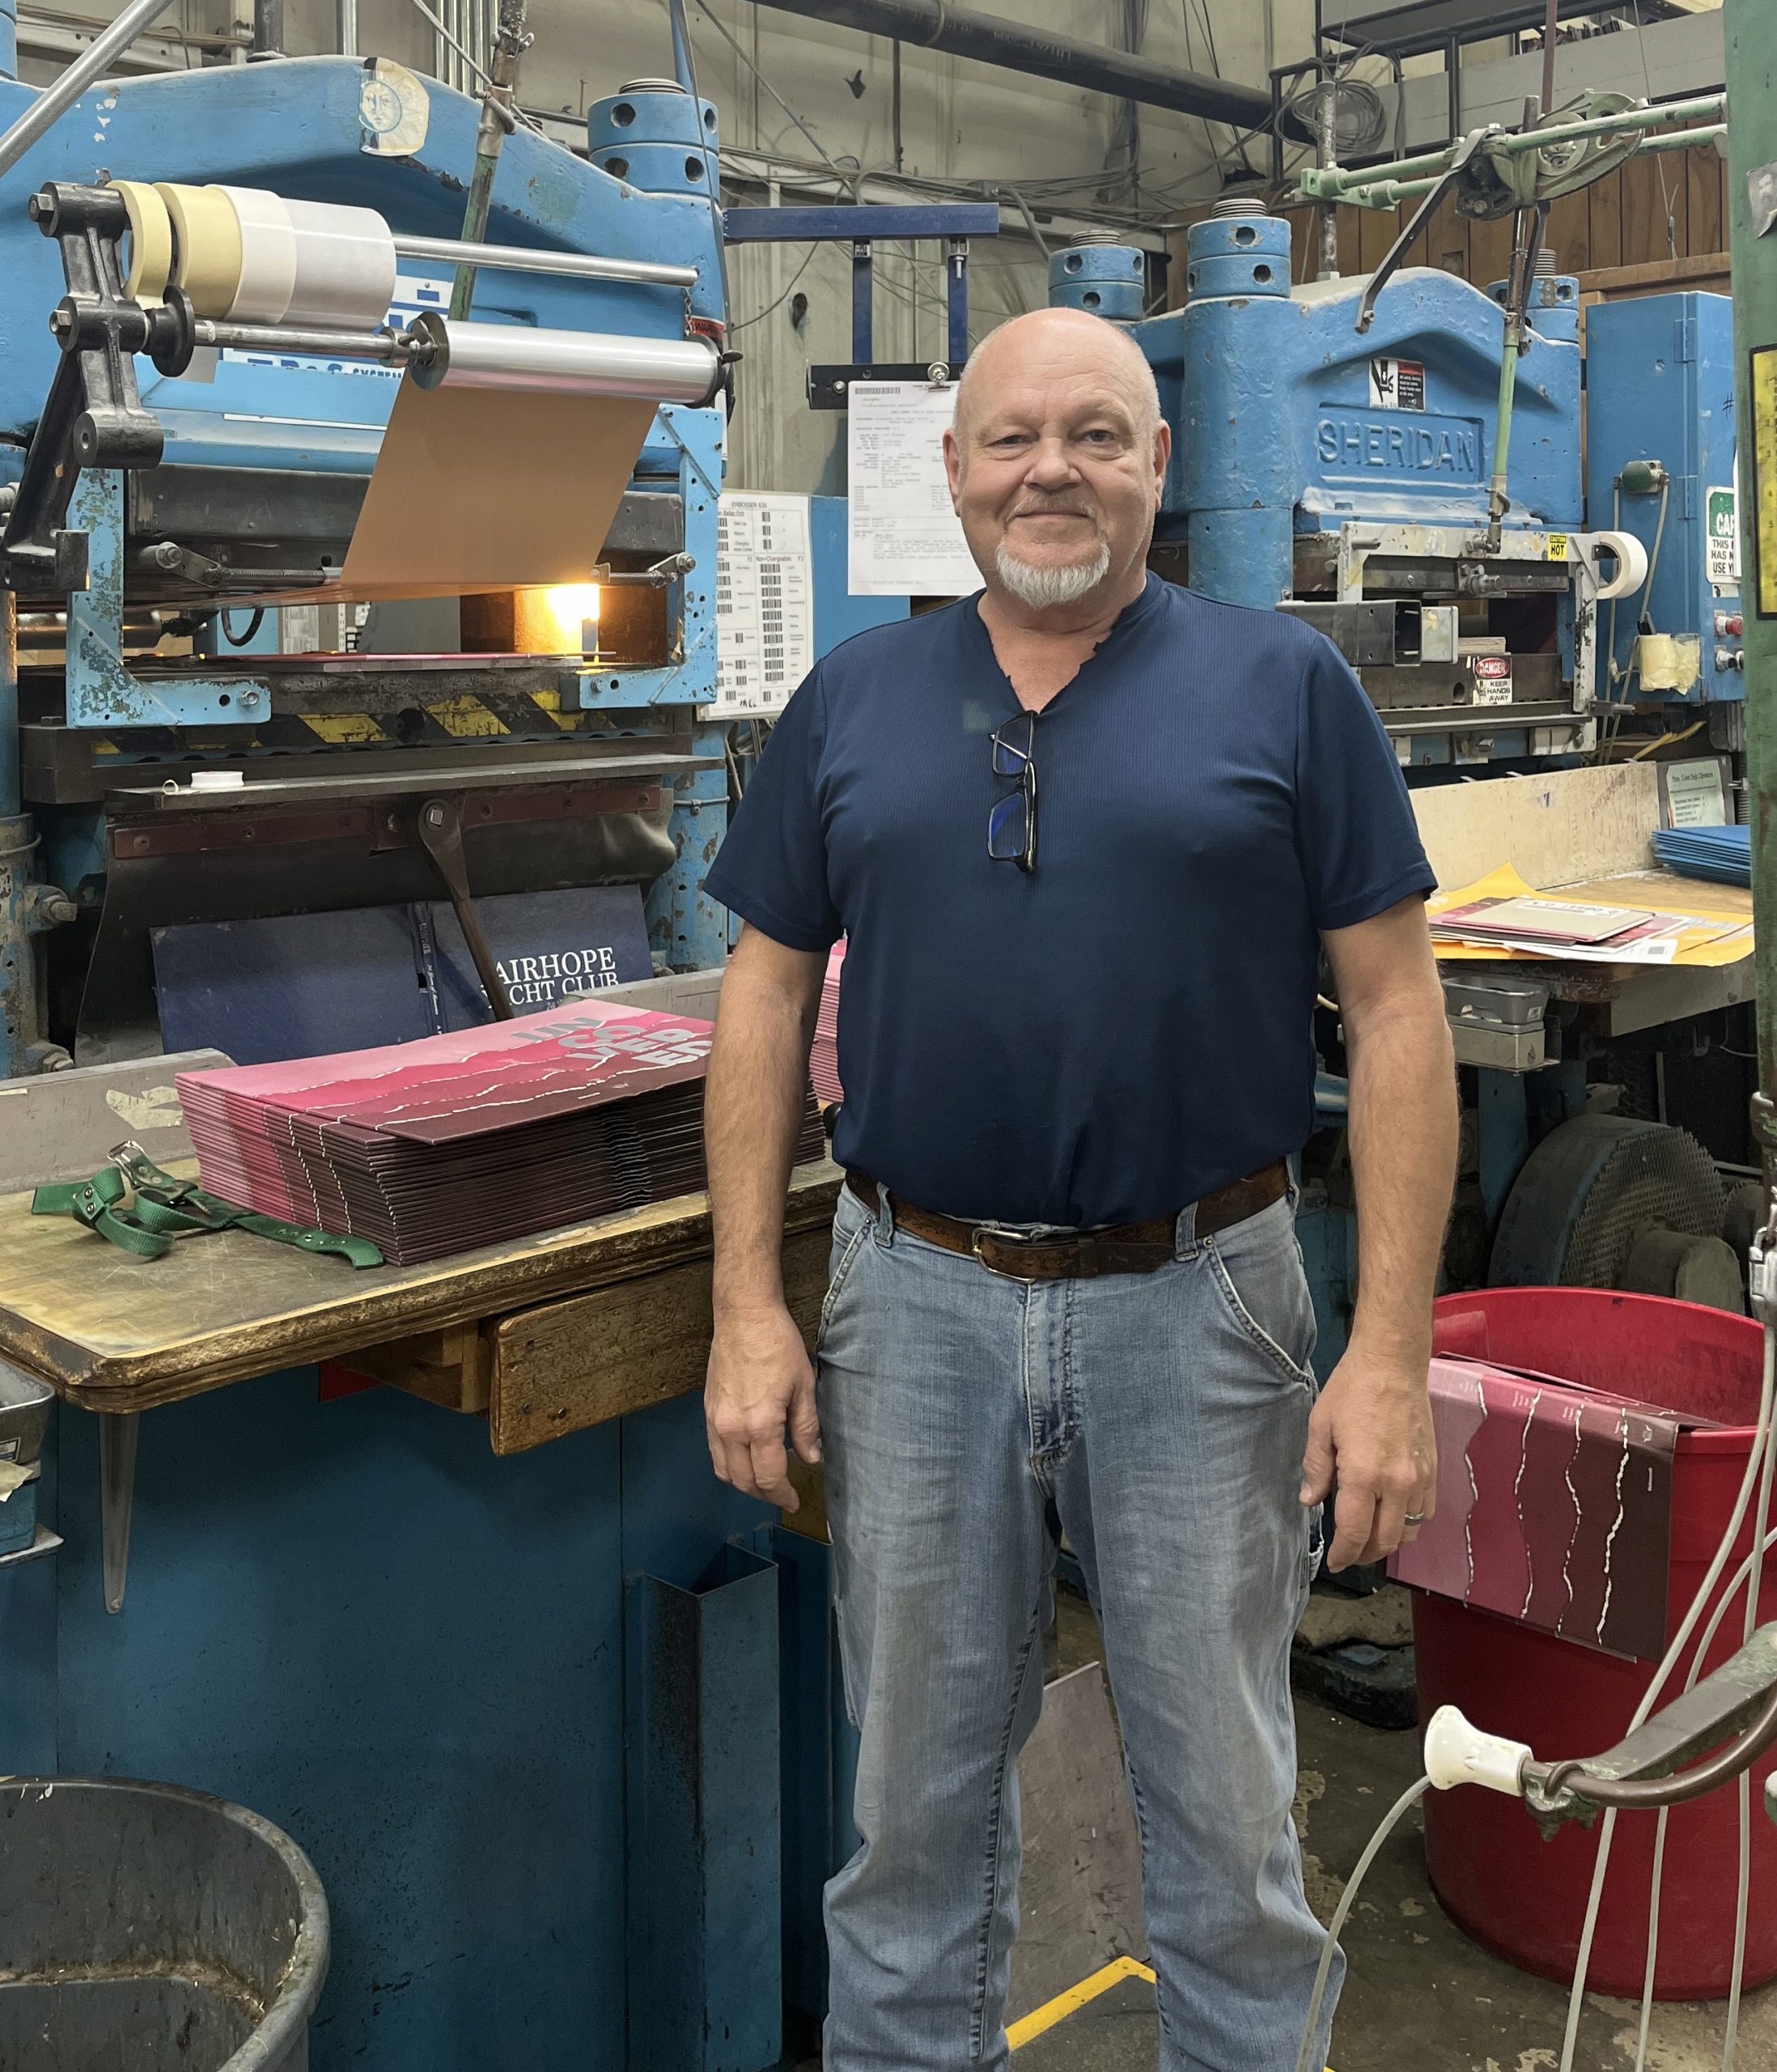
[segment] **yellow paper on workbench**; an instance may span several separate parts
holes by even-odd
[[[1682,966],[1719,968],[1737,963],[1753,953],[1754,929],[1741,912],[1711,905],[1709,886],[1674,879],[1670,889],[1644,873],[1622,885],[1614,898],[1625,907],[1688,919],[1693,923],[1679,934],[1671,963]],[[1551,904],[1595,907],[1604,895],[1605,886],[1593,884],[1581,892],[1537,890],[1509,864],[1466,886],[1436,893],[1427,902],[1429,919],[1483,899],[1529,898]],[[1439,940],[1434,946],[1440,960],[1571,962],[1559,947],[1544,955],[1533,951],[1459,941]]]

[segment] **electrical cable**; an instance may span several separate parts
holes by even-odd
[[[1657,632],[1648,615],[1648,607],[1660,558],[1670,496],[1671,478],[1669,473],[1665,476],[1661,486],[1660,507],[1654,542],[1650,552],[1648,569],[1638,612],[1638,628],[1650,632]]]
[[[225,608],[219,614],[219,622],[223,638],[231,647],[242,649],[257,635],[265,619],[265,607],[253,608],[245,633],[236,638],[231,627],[231,611]]]
[[[1732,2072],[1741,2015],[1749,1918],[1751,1844],[1751,1777],[1749,1767],[1741,1772],[1738,1781],[1739,1855],[1735,1938],[1728,2012],[1725,2021],[1723,2072]],[[1764,1550],[1771,1518],[1774,1467],[1777,1467],[1777,1445],[1766,1444],[1749,1564],[1746,1607],[1743,1625],[1742,1646],[1750,1644],[1756,1630],[1763,1575]]]
[[[1677,261],[1675,220],[1672,197],[1668,189],[1664,160],[1664,152],[1653,154],[1661,195],[1669,257]],[[1631,0],[1631,11],[1635,25],[1647,100],[1650,104],[1656,100],[1645,48],[1645,33],[1639,0]]]
[[[743,48],[733,34],[713,11],[706,0],[697,0],[700,10],[732,48],[737,57],[799,132],[805,137],[826,165],[840,178],[839,168],[821,142]]]
[[[719,189],[719,154],[706,151],[701,154],[710,208],[712,232],[719,280],[721,314],[725,320],[731,302],[724,219]],[[676,50],[682,49],[693,111],[693,118],[701,131],[703,105],[698,80],[694,47],[684,0],[668,0],[668,8]]]
[[[820,243],[812,244],[787,286],[771,304],[755,314],[728,326],[728,333],[730,337],[762,321],[787,301],[809,266],[823,248]]]
[[[1697,733],[1707,723],[1701,720],[1679,732],[1665,732],[1654,741],[1635,750],[1627,759],[1631,762],[1645,759],[1663,747],[1682,742]]]
[[[1762,1596],[1763,1558],[1777,1547],[1777,1528],[1770,1527],[1766,1512],[1764,1530],[1755,1535],[1754,1544],[1720,1599],[1697,1645],[1684,1688],[1688,1693],[1699,1681],[1718,1631],[1744,1583],[1753,1578],[1748,1607],[1748,1626],[1756,1628],[1758,1605]],[[1657,1819],[1652,1876],[1648,1945],[1635,2072],[1645,2072],[1656,1964],[1665,1842],[1671,1808],[1660,1808]],[[1768,1503],[1768,1494],[1762,1497],[1762,1510]],[[1777,1459],[1777,1446],[1767,1458]]]
[[[1637,1731],[1654,1710],[1663,1688],[1685,1651],[1728,1563],[1771,1446],[1773,1396],[1777,1386],[1777,1333],[1768,1323],[1765,1327],[1761,1399],[1753,1446],[1728,1523],[1711,1563],[1673,1638],[1631,1719],[1628,1733]],[[1609,1805],[1605,1811],[1573,1980],[1559,2072],[1572,2072],[1587,1977],[1618,1809]]]
[[[1659,564],[1669,503],[1671,480],[1669,473],[1663,482],[1654,541],[1650,553],[1648,571],[1637,609],[1638,637],[1639,631],[1656,632],[1648,614],[1651,594]],[[1605,761],[1614,752],[1628,703],[1627,686],[1631,677],[1638,676],[1640,670],[1639,636],[1628,666],[1622,673],[1623,694],[1614,715],[1608,741],[1603,745],[1599,758]],[[1612,664],[1614,667],[1615,603],[1613,600],[1611,623]],[[1615,516],[1620,519],[1620,490],[1617,498]]]
[[[1402,1794],[1385,1817],[1360,1856],[1328,1927],[1310,2000],[1303,2037],[1296,2066],[1296,2072],[1308,2072],[1315,2060],[1314,2044],[1328,1978],[1339,1934],[1354,1904],[1363,1878],[1397,1824],[1431,1787],[1431,1779],[1425,1775]]]
[[[1616,658],[1616,643],[1618,597],[1611,598],[1607,641],[1605,677],[1607,687],[1614,691],[1619,675]],[[1620,480],[1614,484],[1613,531],[1621,531],[1621,489]]]

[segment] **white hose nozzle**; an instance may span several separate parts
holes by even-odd
[[[1444,1790],[1464,1784],[1477,1785],[1510,1796],[1522,1797],[1521,1771],[1533,1751],[1525,1744],[1475,1729],[1455,1705],[1440,1706],[1430,1722],[1425,1734],[1424,1755],[1426,1771],[1435,1787]]]

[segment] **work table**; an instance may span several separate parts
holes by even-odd
[[[135,1259],[66,1216],[31,1215],[29,1191],[0,1195],[0,1354],[53,1386],[66,1401],[91,1411],[130,1415],[269,1371],[325,1361],[487,1420],[494,1451],[511,1454],[700,1386],[710,1334],[710,1236],[707,1199],[702,1193],[413,1267],[362,1269],[235,1231],[180,1239],[162,1259]],[[841,1176],[825,1160],[792,1174],[786,1216],[785,1284],[792,1310],[811,1337],[825,1284],[829,1227]],[[170,1166],[180,1178],[196,1175],[189,1159]]]

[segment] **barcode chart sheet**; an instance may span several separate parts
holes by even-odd
[[[706,715],[718,720],[775,716],[813,664],[812,589],[808,498],[794,494],[725,492],[720,496],[717,591],[718,671],[716,701]]]

